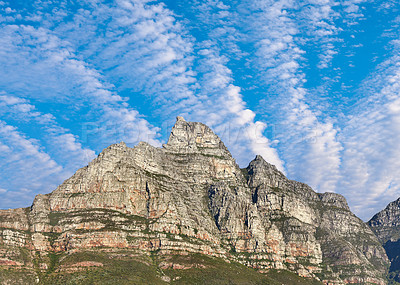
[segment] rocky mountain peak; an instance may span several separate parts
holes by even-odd
[[[24,268],[35,278],[51,277],[65,269],[76,271],[76,267],[67,262],[70,256],[91,251],[94,256],[108,256],[107,262],[121,258],[156,257],[146,264],[156,264],[157,268],[182,268],[174,263],[176,257],[194,254],[222,258],[227,261],[235,261],[264,273],[268,274],[270,269],[287,270],[303,277],[314,278],[325,284],[341,285],[348,283],[385,285],[384,276],[387,265],[387,257],[370,229],[349,211],[345,199],[334,193],[318,194],[305,184],[288,179],[274,166],[258,155],[246,169],[240,169],[219,137],[208,127],[201,123],[185,121],[182,117],[178,117],[167,144],[161,149],[142,142],[132,148],[126,146],[123,142],[109,146],[87,166],[80,169],[50,194],[37,195],[31,208],[4,211],[0,210],[0,281],[3,277],[2,264],[13,264]],[[30,262],[9,253],[21,251],[24,257],[28,251]],[[7,280],[15,280],[14,276],[10,274]],[[56,253],[60,260],[52,260]],[[18,284],[11,281],[5,284]]]
[[[102,151],[105,151],[113,149],[123,149],[127,148],[127,146],[125,142],[121,141],[122,142],[116,143],[111,145]]]
[[[345,209],[349,211],[350,211],[347,201],[342,195],[335,193],[328,192],[324,193],[320,193],[318,194],[321,200],[325,205],[330,205],[328,206],[335,207]]]
[[[171,152],[194,153],[198,152],[205,153],[212,155],[227,156],[225,155],[232,156],[219,137],[207,126],[198,122],[188,122],[182,117],[178,116],[175,124],[173,127],[167,144],[163,145],[165,149]]]
[[[400,284],[400,198],[388,204],[386,208],[374,215],[368,223],[369,226],[376,235],[382,244],[391,263],[389,271],[389,278],[394,282],[389,284]]]
[[[280,172],[276,167],[276,166],[269,163],[260,155],[256,155],[256,156],[253,161],[250,162],[249,167],[249,168],[256,169],[262,169],[263,171],[276,172]]]
[[[374,215],[368,223],[369,225],[376,234],[382,243],[386,243],[390,240],[392,241],[396,241],[400,240],[400,198],[388,204],[386,208],[380,212]]]
[[[186,122],[185,119],[181,116],[177,116],[176,119],[177,121],[181,121]]]
[[[278,170],[275,165],[268,163],[261,155],[257,155],[254,160],[250,162],[248,168],[247,166],[247,171],[249,175],[250,179],[248,184],[252,186],[257,186],[261,184],[271,187],[278,187],[283,180],[287,180],[283,173]]]
[[[249,180],[248,182],[250,186],[255,187],[266,186],[276,190],[283,188],[291,190],[305,196],[309,199],[317,201],[320,200],[325,205],[332,207],[341,208],[350,211],[349,207],[346,200],[342,195],[334,193],[316,193],[306,184],[288,179],[282,172],[277,169],[275,165],[268,163],[261,155],[257,155],[253,161],[251,161],[247,169]]]
[[[400,198],[390,203],[389,203],[384,210],[374,215],[370,221],[368,222],[373,226],[377,226],[388,225],[392,226],[395,224],[392,224],[396,222],[399,220],[400,216]]]

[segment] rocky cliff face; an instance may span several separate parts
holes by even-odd
[[[105,252],[127,250],[135,256],[157,256],[157,258],[198,254],[221,258],[229,262],[238,262],[268,275],[271,270],[285,270],[293,272],[300,276],[317,279],[326,284],[384,284],[388,261],[384,250],[371,230],[359,219],[351,213],[345,199],[340,195],[332,193],[319,194],[303,183],[289,180],[279,171],[260,156],[256,157],[246,169],[240,169],[221,140],[205,124],[188,122],[178,117],[167,144],[160,148],[156,148],[146,143],[140,143],[132,149],[122,143],[111,145],[87,166],[79,170],[50,194],[38,195],[29,209],[0,210],[0,279],[5,269],[24,271],[31,281],[40,282],[45,272],[55,273],[80,267],[63,268],[56,257],[67,260],[71,254],[89,251]],[[156,265],[161,269],[174,268],[175,264],[164,260]],[[7,277],[3,277],[3,284],[8,284]],[[88,266],[100,263],[91,261]]]
[[[391,262],[390,271],[390,278],[397,282],[400,282],[400,198],[393,202],[389,203],[387,207],[383,210],[372,217],[368,224],[373,231],[375,233],[385,249],[388,256]]]

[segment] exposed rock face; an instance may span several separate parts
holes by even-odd
[[[0,211],[0,266],[18,266],[27,270],[45,270],[46,264],[38,265],[33,252],[46,256],[47,252],[74,252],[89,249],[119,248],[133,250],[143,254],[155,252],[160,255],[176,255],[190,253],[198,253],[233,260],[267,273],[269,269],[285,269],[296,273],[301,276],[315,278],[326,284],[360,283],[385,284],[385,276],[388,265],[386,254],[373,233],[363,222],[351,213],[345,199],[340,195],[332,193],[318,194],[305,184],[289,180],[279,171],[260,156],[256,157],[246,169],[240,169],[221,140],[205,124],[188,122],[179,116],[168,141],[162,148],[156,148],[146,143],[140,143],[132,149],[121,143],[110,146],[87,166],[79,170],[51,193],[37,196],[31,208]],[[29,253],[25,258],[21,258],[20,248]],[[14,256],[8,253],[11,249],[15,251]],[[174,268],[174,264],[168,264],[168,268]]]
[[[400,198],[388,204],[386,208],[372,217],[368,224],[376,234],[379,239],[383,244],[390,240],[394,242],[400,239]]]
[[[373,231],[375,233],[385,249],[388,256],[391,262],[390,271],[390,277],[396,281],[400,283],[400,198],[388,204],[386,208],[372,217],[368,224]]]

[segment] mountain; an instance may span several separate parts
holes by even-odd
[[[318,194],[305,184],[287,179],[277,168],[258,156],[244,169],[240,169],[222,141],[205,124],[186,121],[179,116],[166,145],[157,148],[143,142],[131,149],[121,142],[105,149],[87,166],[80,169],[50,194],[36,196],[30,208],[0,211],[0,279],[3,284],[129,284],[254,284],[384,284],[389,263],[384,250],[370,228],[351,212],[344,197],[333,193]]]
[[[388,204],[386,208],[372,217],[368,224],[378,238],[385,249],[388,256],[391,262],[390,268],[390,272],[389,277],[395,282],[400,282],[400,198]]]

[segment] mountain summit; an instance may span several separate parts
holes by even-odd
[[[392,202],[387,205],[387,207],[372,217],[368,224],[373,231],[374,232],[385,249],[389,259],[391,261],[389,278],[396,282],[400,282],[400,198],[396,199],[398,200]]]
[[[87,166],[80,169],[50,194],[36,196],[30,208],[0,211],[0,279],[3,284],[87,284],[113,284],[117,282],[124,284],[271,284],[342,284],[346,283],[371,284],[386,284],[385,276],[389,263],[384,250],[371,230],[351,212],[344,197],[333,193],[318,194],[305,184],[287,179],[284,175],[259,155],[244,169],[240,169],[220,138],[208,127],[201,123],[186,121],[179,116],[167,143],[161,149],[142,142],[132,149],[121,143],[112,145],[105,149]]]

